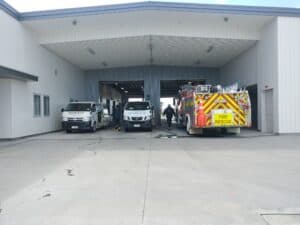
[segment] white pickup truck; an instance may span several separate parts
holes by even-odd
[[[99,128],[107,126],[111,123],[111,117],[109,114],[108,109],[104,108],[101,104],[94,102],[72,102],[64,109],[62,109],[62,128],[68,133],[75,130],[89,130],[95,132]]]
[[[127,131],[131,129],[145,129],[151,131],[152,131],[153,121],[153,108],[149,102],[127,102],[124,108],[123,118],[123,122],[124,130]]]

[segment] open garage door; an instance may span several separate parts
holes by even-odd
[[[258,128],[258,101],[257,86],[256,84],[254,85],[248,86],[247,89],[249,93],[251,104],[251,112],[252,124],[252,128],[257,130]]]
[[[99,84],[99,89],[100,101],[108,108],[109,112],[113,117],[113,120],[116,120],[116,109],[119,105],[123,110],[123,107],[128,100],[128,99],[132,98],[136,98],[143,99],[144,97],[144,81],[100,81]]]
[[[190,83],[194,85],[206,84],[205,80],[162,80],[161,83],[161,98],[172,98],[177,97],[178,93],[178,92],[180,89],[180,87],[186,84]]]

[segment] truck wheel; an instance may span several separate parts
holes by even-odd
[[[66,133],[71,133],[72,131],[68,129],[66,129]]]

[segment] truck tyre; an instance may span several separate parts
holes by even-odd
[[[68,129],[66,129],[66,133],[71,133],[72,131]]]

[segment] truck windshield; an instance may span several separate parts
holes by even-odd
[[[83,103],[71,103],[70,105],[69,103],[65,110],[66,111],[91,111],[91,104]]]
[[[125,108],[125,110],[149,110],[150,108],[150,106],[148,102],[131,102],[127,103],[127,104]]]

